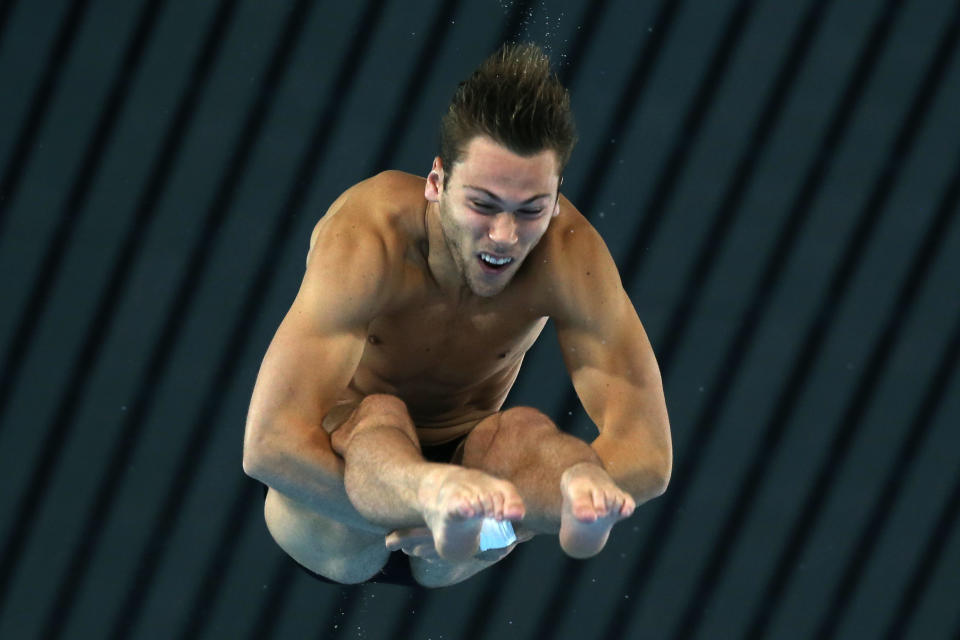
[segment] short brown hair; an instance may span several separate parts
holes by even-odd
[[[549,58],[538,46],[531,44],[505,44],[481,64],[468,80],[460,83],[441,122],[440,135],[440,159],[448,177],[454,164],[460,160],[468,143],[478,135],[485,135],[519,155],[528,156],[549,149],[556,151],[558,162],[558,172],[563,173],[577,139],[568,91],[551,70]]]

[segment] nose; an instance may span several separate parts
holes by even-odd
[[[488,238],[499,245],[513,245],[518,241],[516,221],[512,214],[505,212],[501,212],[493,217],[492,221],[488,230]]]

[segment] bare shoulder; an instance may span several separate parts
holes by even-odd
[[[424,202],[423,193],[424,179],[397,171],[389,171],[374,176],[351,187],[338,197],[316,224],[311,235],[305,275],[301,293],[313,299],[313,304],[334,303],[341,309],[350,309],[349,301],[354,301],[358,308],[373,312],[382,305],[397,286],[397,279],[403,277],[403,266],[410,248],[422,234]]]
[[[339,196],[315,225],[310,242],[311,249],[328,227],[339,236],[347,232],[365,237],[376,236],[386,243],[399,241],[403,238],[393,237],[395,231],[416,233],[418,225],[422,227],[422,218],[425,205],[423,194],[425,178],[398,171],[385,171],[352,186]]]
[[[590,222],[562,195],[560,201],[560,213],[551,223],[538,248],[545,278],[550,282],[543,290],[551,292],[549,303],[552,316],[574,314],[585,308],[594,308],[613,298],[619,299],[623,294],[620,275],[604,240]]]

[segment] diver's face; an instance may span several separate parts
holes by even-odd
[[[556,153],[550,149],[525,158],[514,153],[486,137],[476,137],[469,144],[461,161],[455,164],[445,187],[439,189],[439,205],[441,225],[447,245],[466,284],[475,295],[489,297],[500,293],[515,275],[523,261],[545,233],[551,219],[559,213],[558,198],[559,180]]]

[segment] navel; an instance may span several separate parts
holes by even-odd
[[[382,341],[377,335],[371,334],[368,337],[368,342],[373,345],[378,345],[382,343]]]

